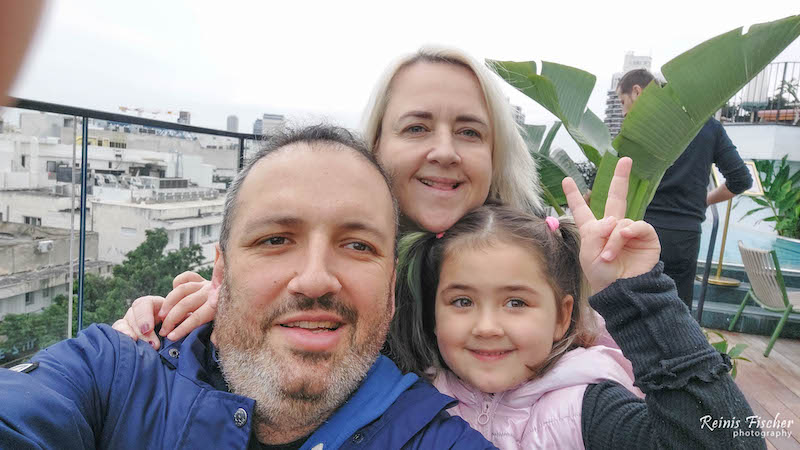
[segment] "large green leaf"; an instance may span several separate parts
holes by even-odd
[[[579,144],[589,160],[598,165],[604,152],[616,153],[611,145],[610,136],[604,123],[590,111],[585,109],[596,80],[595,76],[580,69],[549,62],[542,62],[542,75],[537,74],[535,61],[520,62],[487,60],[488,65],[507,82],[546,108],[560,120],[572,138]]]
[[[631,157],[634,161],[629,189],[627,217],[641,219],[665,172],[681,154],[712,114],[754,77],[774,58],[800,35],[800,16],[792,16],[781,20],[752,26],[745,35],[740,28],[711,39],[678,56],[661,68],[667,82],[665,87],[652,83],[644,89],[624,121],[620,133],[612,143],[607,129],[600,119],[585,107],[595,81],[594,76],[576,68],[544,62],[541,74],[536,73],[536,63],[487,60],[487,64],[509,83],[556,115],[585,154],[599,168],[592,195],[592,209],[597,216],[602,215],[615,162],[622,156]]]
[[[562,124],[560,121],[556,121],[550,129],[547,134],[538,152],[548,155],[550,152],[550,148],[555,137]]]
[[[523,127],[523,138],[530,152],[538,152],[543,139],[546,129],[546,125],[532,125],[525,124]]]
[[[530,152],[536,162],[540,183],[552,197],[547,199],[551,206],[567,206],[566,198],[561,186],[561,181],[568,176],[573,178],[576,182],[580,191],[584,194],[588,189],[582,175],[577,166],[563,149],[557,148],[548,155],[538,152]]]

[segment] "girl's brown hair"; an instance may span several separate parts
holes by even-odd
[[[488,247],[503,242],[527,247],[540,261],[548,281],[559,304],[568,294],[574,298],[570,324],[563,337],[555,343],[547,359],[533,370],[532,378],[544,374],[565,352],[578,347],[588,347],[595,342],[595,315],[588,305],[587,298],[588,287],[579,262],[580,241],[577,228],[573,222],[562,219],[557,230],[551,231],[544,219],[503,206],[488,204],[470,212],[442,236],[427,232],[412,233],[403,237],[399,244],[399,262],[397,274],[396,312],[388,339],[388,348],[392,357],[401,369],[423,375],[430,375],[430,368],[447,368],[437,346],[434,308],[441,267],[444,259],[465,246],[473,248]]]

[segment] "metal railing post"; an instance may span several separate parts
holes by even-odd
[[[701,287],[700,295],[698,300],[697,313],[697,320],[698,324],[702,324],[702,316],[704,307],[704,303],[707,290],[715,244],[719,223],[719,216],[716,204],[712,204],[710,207],[713,217],[713,224],[708,248],[707,257],[704,268],[704,272]]]
[[[79,281],[78,296],[78,316],[77,331],[83,330],[84,286],[86,233],[86,218],[88,175],[88,116],[83,116],[82,120],[81,165],[81,184],[79,250],[79,273],[78,277]]]

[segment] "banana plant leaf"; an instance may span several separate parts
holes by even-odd
[[[529,150],[536,149],[537,152],[543,140],[546,129],[546,125],[532,125],[525,124],[523,127],[523,138]]]
[[[566,198],[561,186],[561,180],[568,176],[573,178],[576,182],[580,191],[584,194],[588,189],[582,175],[577,166],[569,156],[563,149],[557,148],[548,154],[532,151],[531,154],[536,163],[544,196],[550,205],[554,207],[559,214],[563,214],[562,207],[567,205]]]
[[[623,156],[631,157],[633,161],[626,216],[635,220],[642,218],[665,172],[681,154],[712,114],[754,77],[773,59],[800,35],[800,16],[792,16],[779,20],[752,26],[746,34],[739,28],[711,39],[678,56],[663,66],[661,70],[667,81],[665,88],[653,83],[644,89],[623,123],[620,133],[612,143],[606,125],[585,106],[596,81],[594,76],[580,69],[543,61],[541,74],[537,73],[535,63],[487,60],[487,64],[503,79],[556,115],[585,154],[599,168],[593,189],[591,207],[596,216],[601,218],[616,161]]]
[[[543,196],[551,206],[555,208],[558,214],[563,214],[562,207],[567,205],[566,198],[561,187],[561,180],[568,176],[572,177],[576,182],[581,192],[585,193],[588,189],[584,179],[576,164],[563,149],[557,148],[551,153],[550,148],[554,138],[561,126],[561,122],[556,121],[544,138],[545,125],[524,125],[524,137],[531,155],[537,163],[537,169]]]
[[[547,134],[538,152],[545,155],[549,155],[551,146],[555,136],[563,123],[559,121],[556,121]]]

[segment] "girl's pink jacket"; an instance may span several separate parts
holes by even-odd
[[[600,345],[588,348],[577,348],[567,353],[543,376],[512,389],[498,394],[485,394],[464,383],[453,372],[442,370],[435,376],[434,385],[443,393],[457,399],[460,403],[447,411],[452,414],[460,416],[500,449],[584,449],[581,427],[581,417],[583,398],[587,385],[608,380],[616,381],[641,397],[641,392],[633,386],[631,365],[619,349]]]

